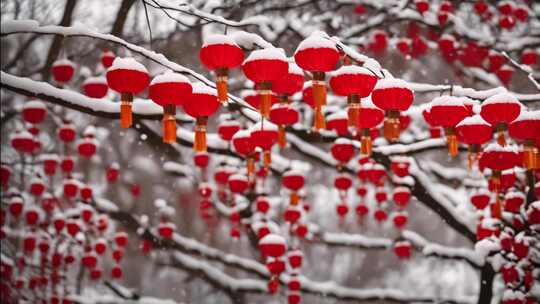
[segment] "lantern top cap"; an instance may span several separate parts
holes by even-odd
[[[494,152],[512,152],[517,153],[517,147],[514,145],[509,145],[503,146],[497,143],[492,143],[488,145],[484,150],[485,153]]]
[[[259,241],[259,245],[264,244],[277,244],[281,245],[286,246],[286,242],[284,238],[282,236],[275,234],[268,234]]]
[[[510,191],[512,192],[507,192],[505,196],[504,195],[505,199],[507,199],[520,198],[525,199],[525,195],[521,192],[515,191]]]
[[[23,105],[23,109],[31,109],[29,108],[36,109],[46,109],[46,107],[44,103],[38,100],[32,100],[27,102]]]
[[[304,175],[300,170],[293,169],[286,171],[283,175],[283,177],[290,176],[300,176],[304,177]]]
[[[334,142],[334,144],[345,145],[352,145],[352,141],[346,138],[340,137],[341,138],[337,138]]]
[[[252,61],[261,60],[274,60],[287,61],[287,57],[285,55],[285,51],[281,48],[265,48],[267,49],[263,49],[252,51],[250,54],[245,60],[243,64],[245,64]]]
[[[329,115],[328,114],[327,121],[338,120],[344,119],[348,119],[348,115],[346,111],[341,110],[333,113]]]
[[[464,102],[463,102],[462,98],[455,96],[444,95],[435,98],[432,100],[431,105],[432,109],[435,106],[464,106]]]
[[[219,123],[220,128],[222,126],[240,126],[240,123],[234,120],[225,120]]]
[[[332,73],[333,77],[337,76],[346,75],[359,75],[357,74],[367,75],[371,76],[376,77],[373,72],[372,72],[366,68],[354,65],[347,65],[341,67],[337,70]]]
[[[378,81],[374,89],[375,90],[398,88],[406,89],[412,91],[409,84],[405,81],[401,79],[393,78],[385,78],[378,80]]]
[[[472,194],[473,196],[476,195],[490,195],[491,192],[486,188],[479,188],[475,190],[474,190]]]
[[[243,129],[238,131],[233,135],[232,139],[246,138],[250,137],[250,131],[245,129]]]
[[[90,84],[107,84],[107,81],[105,77],[101,76],[92,76],[94,77],[89,77],[84,80],[83,85]]]
[[[102,51],[101,57],[113,57],[115,56],[114,52],[111,51],[111,50],[107,50],[103,52]]]
[[[10,139],[33,139],[33,135],[29,132],[27,130],[24,130],[17,132],[11,135]]]
[[[405,192],[410,193],[410,189],[407,187],[401,186],[399,186],[394,189],[394,193]]]
[[[150,84],[151,85],[153,85],[163,83],[190,83],[188,78],[182,74],[178,73],[169,70],[153,78]]]
[[[510,93],[500,93],[492,96],[486,99],[482,104],[482,106],[491,104],[510,103],[517,103],[521,105],[517,98],[514,95]]]
[[[192,84],[192,93],[195,94],[201,94],[212,95],[217,97],[217,92],[215,88],[212,88],[200,82],[198,82]]]
[[[235,46],[239,47],[232,37],[226,35],[220,34],[212,34],[207,36],[204,39],[203,46],[201,47],[205,47],[211,45],[216,45],[223,44]]]
[[[303,50],[313,48],[330,48],[336,50],[336,43],[329,39],[327,34],[323,32],[319,31],[315,31],[317,32],[314,32],[308,37],[301,42],[298,46],[295,52],[295,54]]]
[[[456,127],[474,125],[479,125],[492,126],[484,120],[479,114],[464,118],[463,120],[456,125]]]
[[[229,177],[229,181],[234,180],[246,181],[247,183],[248,179],[247,176],[246,176],[242,174],[234,174]]]
[[[140,63],[133,58],[131,57],[127,57],[123,58],[119,57],[116,57],[113,62],[112,66],[107,70],[110,71],[123,69],[126,70],[132,70],[137,71],[148,74],[148,72],[146,68]]]
[[[257,131],[277,131],[278,129],[278,127],[274,124],[271,122],[267,120],[262,120],[258,122],[253,124],[250,128],[250,132]]]
[[[61,59],[54,61],[53,65],[52,65],[53,67],[58,66],[69,66],[73,67],[74,65],[74,63],[68,59],[66,58],[62,59]]]
[[[443,34],[440,39],[441,40],[448,40],[455,41],[455,37],[453,35],[449,34]]]

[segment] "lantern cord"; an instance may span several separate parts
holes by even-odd
[[[148,12],[147,5],[145,1],[142,1],[145,13],[146,20],[149,32],[150,42],[150,49],[152,49],[152,44],[153,40],[151,27]]]

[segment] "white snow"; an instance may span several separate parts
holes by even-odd
[[[249,56],[245,59],[243,64],[245,64],[252,61],[261,60],[278,60],[282,61],[287,62],[287,57],[285,56],[285,52],[283,49],[279,48],[265,48],[267,49],[263,49],[252,51]]]
[[[465,118],[460,122],[456,125],[456,127],[468,125],[481,125],[492,126],[484,120],[479,114],[471,116]]]
[[[262,120],[258,122],[253,124],[249,129],[250,132],[263,130],[270,131],[277,131],[278,129],[277,125],[276,125],[271,122],[267,120]]]
[[[410,85],[405,81],[401,79],[393,78],[386,78],[378,80],[378,81],[374,89],[374,90],[378,90],[394,88],[400,88],[407,89],[412,91],[412,89]]]
[[[364,75],[375,76],[371,71],[363,67],[352,65],[346,65],[341,67],[337,70],[333,72],[332,71],[332,76],[351,75],[360,75],[358,74]]]
[[[144,65],[143,65],[135,60],[134,58],[130,57],[123,58],[119,57],[116,57],[113,62],[112,66],[110,67],[109,67],[108,71],[112,71],[121,69],[128,70],[132,70],[142,72],[148,74],[148,72]]]
[[[25,102],[23,106],[23,109],[46,109],[46,107],[44,103],[38,100],[30,100],[32,101]]]
[[[83,83],[83,85],[92,84],[107,84],[107,81],[105,77],[101,76],[96,76],[94,77],[88,77]]]
[[[225,35],[221,34],[211,34],[213,35],[209,35],[204,38],[204,42],[202,46],[202,48],[206,47],[210,45],[217,45],[222,44],[236,46],[238,47],[233,38],[230,36]]]
[[[150,84],[151,85],[162,83],[190,83],[188,78],[180,73],[176,73],[171,71],[167,71],[153,78]]]
[[[507,93],[500,93],[492,96],[486,99],[482,104],[482,106],[491,104],[510,103],[516,103],[521,105],[518,100],[513,94]]]
[[[74,63],[67,59],[60,59],[55,61],[54,62],[52,65],[53,67],[60,66],[69,66],[74,67]]]
[[[206,85],[201,82],[197,82],[192,84],[192,93],[195,94],[201,94],[212,95],[217,97],[217,90],[214,88],[210,87]]]
[[[295,52],[295,54],[303,50],[313,48],[328,48],[333,49],[337,51],[335,43],[331,40],[324,37],[328,37],[329,36],[325,33],[319,32],[315,32],[307,38],[302,41],[298,46]]]
[[[435,106],[464,106],[463,100],[461,98],[454,96],[442,95],[444,96],[435,97],[431,103],[431,109]]]

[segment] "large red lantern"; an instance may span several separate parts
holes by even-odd
[[[150,84],[149,89],[149,97],[157,104],[163,107],[163,117],[162,121],[163,135],[163,143],[172,143],[176,141],[176,107],[180,106],[189,98],[192,91],[192,87],[187,78],[181,74],[168,71],[155,77]]]
[[[364,99],[361,104],[360,115],[358,115],[362,118],[358,120],[358,127],[361,131],[361,153],[364,155],[371,155],[372,149],[372,139],[370,134],[370,130],[376,127],[383,121],[384,117],[384,112],[373,104],[373,102],[369,99]]]
[[[251,143],[256,147],[260,147],[263,151],[263,163],[265,168],[268,168],[271,163],[271,149],[273,145],[277,142],[278,138],[278,127],[272,123],[264,120],[254,124],[250,129],[250,133]]]
[[[70,60],[66,59],[59,59],[61,60],[56,60],[52,65],[52,72],[54,80],[61,85],[62,85],[70,81],[74,74],[74,69],[75,71],[74,65]]]
[[[493,126],[498,134],[498,139],[499,144],[504,145],[505,143],[504,132],[509,124],[517,118],[520,113],[522,105],[513,95],[506,93],[501,93],[492,96],[485,100],[481,105],[481,110],[480,114],[484,120]]]
[[[522,111],[518,117],[509,125],[509,135],[516,140],[524,142],[523,165],[528,170],[538,169],[540,165],[538,162],[538,147],[535,146],[535,142],[540,138],[540,111]]]
[[[85,95],[91,98],[95,98],[100,99],[106,96],[108,91],[108,87],[106,78],[100,76],[98,77],[90,77],[86,79],[83,83],[83,90]]]
[[[492,137],[492,127],[479,115],[476,115],[465,118],[456,126],[456,131],[459,141],[469,145],[469,167],[471,167],[473,163],[475,163],[481,150],[481,145],[489,141]]]
[[[235,43],[233,39],[228,36],[219,34],[214,34],[204,38],[204,42],[199,54],[199,57],[202,63],[210,70],[214,70],[217,78],[216,83],[218,99],[222,104],[228,101],[228,90],[227,85],[229,69],[235,68],[241,64],[244,59],[244,54],[241,48]]]
[[[315,115],[315,122],[314,126],[317,131],[326,127],[322,110],[322,106],[326,105],[326,94],[325,73],[334,70],[339,59],[339,53],[334,42],[329,39],[324,37],[318,31],[301,42],[296,50],[294,55],[295,61],[301,68],[312,73],[313,77],[313,91]]]
[[[288,71],[288,64],[287,59],[282,49],[270,48],[267,49],[255,50],[245,60],[242,67],[246,77],[257,84],[261,98],[259,110],[260,114],[265,118],[269,117],[272,100],[272,83],[287,75]]]
[[[360,108],[361,106],[360,99],[369,96],[373,90],[377,81],[377,77],[369,70],[365,68],[352,65],[348,65],[340,67],[337,71],[333,72],[329,82],[332,89],[336,95],[344,96],[348,96],[348,117],[350,126],[358,128],[358,124],[360,119]]]
[[[400,121],[399,123],[400,112],[405,111],[410,107],[414,99],[414,94],[407,83],[403,80],[390,78],[386,78],[378,81],[372,93],[372,100],[375,105],[385,111],[386,118],[384,125],[384,137],[390,141],[395,141],[399,138],[400,130]]]
[[[121,124],[121,128],[129,128],[132,124],[132,108],[133,95],[142,92],[148,85],[150,80],[149,77],[148,72],[144,66],[132,58],[121,58],[117,57],[114,61],[112,66],[108,69],[106,75],[108,86],[113,90],[121,94],[120,114]]]
[[[463,102],[463,100],[458,97],[452,96],[442,96],[434,98],[431,103],[430,114],[431,120],[435,122],[435,124],[444,128],[446,133],[449,156],[456,156],[458,153],[458,146],[459,144],[454,127],[468,115],[468,111]]]
[[[45,119],[47,112],[46,106],[40,101],[35,100],[24,103],[22,111],[22,118],[27,122],[33,124],[39,124]]]
[[[196,119],[195,134],[193,149],[197,152],[202,152],[207,150],[206,137],[206,129],[208,117],[214,114],[218,109],[220,104],[218,100],[216,90],[201,83],[195,83],[192,87],[192,96],[183,104],[184,110],[187,114]]]

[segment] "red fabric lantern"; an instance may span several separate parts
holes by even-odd
[[[10,214],[14,217],[18,217],[22,214],[24,206],[22,199],[23,198],[17,197],[15,197],[11,199],[9,205],[9,210]]]
[[[206,152],[198,152],[200,153],[196,153],[193,157],[193,160],[195,165],[200,168],[206,168],[208,165],[210,157],[208,153]]]
[[[493,72],[497,71],[501,67],[505,64],[507,60],[505,56],[498,52],[492,50],[489,52],[488,59],[488,63],[489,63],[488,67],[488,71]]]
[[[384,117],[384,112],[373,104],[371,100],[367,99],[362,101],[359,116],[358,127],[361,131],[361,153],[364,155],[370,156],[372,151],[372,139],[369,131],[377,126],[383,121]]]
[[[65,173],[70,173],[73,171],[74,165],[74,161],[72,157],[66,156],[61,161],[60,166],[64,174]]]
[[[381,53],[385,51],[387,47],[388,43],[388,36],[384,30],[374,30],[371,34],[368,47],[369,49],[376,53]]]
[[[262,196],[258,196],[256,200],[256,207],[257,211],[265,214],[266,213],[267,213],[270,208],[270,204],[267,198]]]
[[[407,213],[403,212],[396,212],[398,213],[394,213],[392,217],[392,220],[396,229],[404,229],[408,221],[408,217]]]
[[[354,147],[351,141],[345,138],[337,138],[331,148],[331,151],[332,155],[337,162],[338,160],[338,166],[341,166],[349,162],[350,160],[354,155]]]
[[[538,147],[535,146],[535,140],[540,139],[540,111],[522,111],[518,117],[509,125],[509,135],[516,140],[524,142],[523,161],[524,167],[529,170],[538,169],[540,165],[538,162]]]
[[[529,14],[528,7],[524,5],[519,5],[518,8],[517,6],[513,12],[514,16],[517,20],[518,21],[522,22],[526,22],[529,16]]]
[[[272,106],[270,113],[270,121],[278,125],[278,143],[281,149],[286,146],[286,132],[285,127],[292,125],[298,122],[299,116],[298,111],[288,104],[286,103],[280,103]]]
[[[336,189],[343,192],[347,191],[352,185],[352,181],[351,177],[347,174],[343,173],[345,174],[341,174],[335,177],[334,181],[334,185]]]
[[[168,71],[155,77],[150,84],[149,89],[149,98],[151,99],[157,104],[163,107],[163,117],[162,121],[163,133],[163,143],[172,143],[176,141],[176,107],[183,105],[185,101],[189,98],[192,92],[192,87],[187,78],[181,74]]]
[[[339,59],[339,53],[334,42],[327,38],[322,36],[320,32],[315,32],[300,43],[294,54],[295,61],[299,67],[313,74],[313,90],[315,117],[314,124],[315,130],[319,130],[325,128],[325,121],[322,111],[322,107],[326,105],[326,94],[325,73],[334,70]]]
[[[243,63],[243,71],[247,78],[256,83],[258,86],[261,99],[259,111],[263,117],[268,118],[270,111],[272,99],[272,94],[271,90],[273,82],[283,78],[288,72],[288,64],[287,59],[282,49],[268,49],[254,50]]]
[[[456,127],[456,131],[459,141],[464,143],[470,145],[469,150],[469,167],[477,161],[478,156],[481,151],[481,145],[489,141],[492,137],[492,127],[479,115],[475,115],[466,118],[461,121]]]
[[[107,79],[101,76],[99,77],[90,77],[86,79],[83,83],[83,90],[85,95],[91,98],[95,98],[100,99],[106,96],[108,91]]]
[[[161,222],[158,226],[158,232],[161,237],[165,239],[172,239],[173,234],[175,229],[176,228],[174,224],[169,222]]]
[[[393,199],[396,205],[399,209],[405,209],[409,203],[411,196],[411,194],[409,188],[405,187],[395,187],[393,195]]]
[[[220,138],[226,141],[230,141],[236,132],[238,132],[241,128],[240,124],[237,122],[233,120],[222,121],[218,126],[218,131],[217,131]]]
[[[483,0],[477,0],[474,4],[474,9],[477,14],[481,16],[488,10],[488,6],[486,2]]]
[[[244,54],[242,50],[234,41],[231,37],[219,34],[213,34],[205,38],[204,42],[199,54],[201,62],[210,70],[214,70],[217,78],[216,83],[218,96],[218,100],[222,103],[228,102],[228,90],[227,85],[229,69],[235,68],[241,64],[244,59]]]
[[[58,136],[60,140],[66,144],[71,142],[75,140],[76,132],[75,127],[71,122],[66,122],[59,128],[58,132]]]
[[[495,73],[499,79],[504,85],[508,85],[515,70],[514,68],[509,65],[503,65],[500,69],[495,72]]]
[[[272,84],[272,91],[277,94],[285,97],[286,98],[302,90],[304,82],[304,75],[301,69],[294,63],[289,63],[288,69],[288,73],[282,77],[276,80]]]
[[[404,177],[409,175],[409,170],[410,162],[408,157],[407,157],[396,156],[391,158],[391,162],[390,166],[392,171],[396,176],[400,177]]]
[[[197,83],[192,85],[192,95],[183,105],[185,112],[192,117],[196,119],[195,136],[193,146],[194,151],[199,152],[203,152],[207,150],[206,135],[206,129],[208,117],[214,114],[218,109],[220,104],[217,98],[217,94],[216,90],[201,83]]]
[[[278,258],[284,255],[287,248],[286,242],[284,238],[276,234],[269,234],[262,238],[259,242],[259,248],[263,256],[267,257],[271,257]]]
[[[278,138],[278,127],[272,123],[268,121],[262,121],[254,124],[250,129],[250,136],[251,142],[253,146],[261,148],[263,150],[264,156],[263,163],[265,168],[269,167],[271,163],[271,149],[273,145],[277,142]]]
[[[107,50],[101,53],[101,62],[104,68],[109,68],[113,63],[115,59],[115,54],[111,51]]]
[[[240,194],[245,192],[249,184],[248,179],[246,176],[239,174],[234,174],[228,177],[228,185],[232,193]]]
[[[116,57],[112,66],[108,69],[106,75],[108,86],[113,90],[121,94],[120,116],[122,128],[129,128],[132,123],[132,113],[131,106],[133,99],[133,95],[140,93],[148,86],[150,80],[149,77],[148,72],[144,66],[132,58],[122,58]]]
[[[22,113],[22,118],[27,122],[33,124],[38,124],[40,123],[45,119],[47,112],[46,106],[41,102],[36,100],[32,100],[34,101],[30,101],[26,102],[23,106]]]
[[[339,111],[328,116],[327,119],[327,123],[326,127],[330,130],[334,130],[338,136],[345,136],[349,133],[348,129],[349,125],[348,116],[346,112],[344,111]]]
[[[38,197],[42,195],[45,189],[45,185],[42,179],[38,177],[34,177],[30,182],[30,193],[34,196]]]
[[[406,38],[402,38],[398,40],[396,44],[396,48],[405,56],[407,56],[410,52],[410,39]]]
[[[10,141],[12,148],[16,150],[17,152],[25,154],[31,154],[34,150],[35,146],[33,136],[27,131],[20,131],[13,134],[10,137]]]
[[[487,189],[481,188],[472,193],[471,197],[470,198],[471,203],[476,209],[481,210],[485,209],[489,204],[490,200],[490,193]]]
[[[414,2],[416,9],[419,13],[423,15],[425,12],[429,10],[429,2],[426,0],[415,0]]]
[[[498,140],[499,144],[504,145],[505,143],[504,132],[507,128],[508,124],[515,120],[519,116],[521,109],[521,104],[513,95],[506,93],[502,93],[491,96],[482,103],[480,114],[484,120],[493,126],[498,134]]]
[[[74,65],[70,60],[66,59],[59,59],[61,60],[56,60],[52,65],[52,72],[54,80],[61,85],[65,83],[70,81],[74,74]]]
[[[398,79],[386,78],[378,81],[372,93],[372,100],[375,105],[385,111],[386,117],[384,127],[384,135],[387,140],[394,141],[398,139],[400,131],[399,118],[401,111],[406,111],[413,102],[414,96],[413,92],[405,81]]]
[[[86,137],[82,139],[78,142],[77,147],[78,152],[82,157],[89,158],[93,156],[96,152],[97,148],[97,143],[96,139],[91,136],[84,136]]]
[[[455,126],[467,116],[468,111],[464,105],[463,100],[458,97],[450,96],[441,96],[436,98],[431,102],[430,115],[431,120],[437,125],[445,128],[445,132],[447,137],[448,150],[450,156],[456,156],[458,153],[458,147],[459,143],[455,131]]]
[[[408,241],[399,241],[394,244],[394,252],[399,259],[409,259],[412,253],[412,246],[410,242]]]
[[[525,200],[525,195],[519,192],[509,192],[504,197],[505,201],[504,208],[505,211],[515,213],[519,213],[522,205],[524,204]]]
[[[76,180],[72,179],[65,179],[63,185],[63,193],[66,198],[73,198],[77,195],[78,187],[79,189],[79,184]]]
[[[289,170],[283,174],[282,179],[282,185],[292,192],[290,200],[291,205],[297,205],[299,198],[297,192],[303,187],[305,183],[305,179],[304,175],[300,172],[295,170]]]
[[[121,278],[123,274],[122,269],[120,266],[116,265],[112,268],[111,273],[111,277],[114,279],[119,279]]]
[[[531,65],[536,65],[538,61],[538,56],[537,52],[533,49],[524,49],[521,55],[521,62],[522,64]]]

